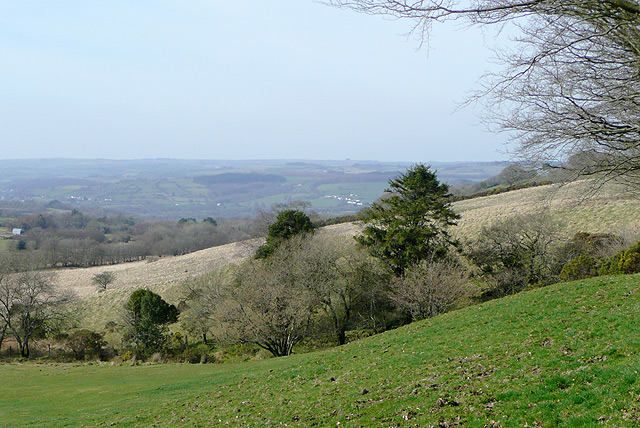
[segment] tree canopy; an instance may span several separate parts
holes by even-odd
[[[280,212],[274,222],[268,226],[268,232],[265,244],[259,248],[256,253],[256,258],[265,258],[272,254],[275,249],[284,241],[298,234],[313,232],[314,227],[309,217],[304,212],[297,210],[286,210]]]
[[[526,161],[540,165],[546,164],[563,167],[571,172],[571,177],[593,176],[603,181],[615,178],[638,186],[640,179],[640,63],[640,2],[632,0],[454,0],[329,0],[325,3],[373,14],[383,14],[412,21],[414,32],[426,38],[433,22],[464,19],[468,24],[481,26],[510,24],[519,31],[514,48],[498,50],[498,58],[503,66],[501,71],[486,76],[476,98],[485,100],[487,121],[512,134],[516,154]],[[582,162],[565,162],[570,158],[579,154]]]
[[[365,213],[362,219],[365,225],[363,232],[356,237],[357,241],[369,250],[372,255],[386,262],[396,275],[401,275],[410,266],[426,259],[434,260],[443,258],[451,245],[456,245],[456,241],[449,234],[448,227],[454,225],[459,217],[450,207],[448,189],[447,185],[438,181],[436,174],[423,164],[417,164],[398,177],[389,181],[389,187],[384,191],[388,196],[375,203]]]
[[[125,306],[127,317],[126,321],[129,326],[129,330],[130,340],[137,345],[142,353],[155,350],[160,349],[166,340],[166,325],[178,321],[178,310],[175,306],[164,301],[161,296],[147,289],[138,289],[132,293]]]

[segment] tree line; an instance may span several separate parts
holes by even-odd
[[[5,221],[5,226],[11,229],[21,229],[22,234],[12,237],[10,250],[19,253],[15,256],[28,259],[39,268],[78,267],[99,266],[141,260],[150,256],[179,255],[255,236],[253,222],[249,220],[224,220],[219,223],[209,216],[201,221],[191,218],[175,221],[163,221],[145,222],[121,215],[95,217],[75,210],[52,213],[45,212],[25,214]]]

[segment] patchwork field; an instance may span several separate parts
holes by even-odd
[[[640,276],[601,277],[546,287],[440,316],[327,351],[239,364],[179,365],[62,365],[0,364],[0,413],[4,427],[118,426],[122,427],[231,426],[468,427],[557,427],[637,426],[640,421],[640,332]]]

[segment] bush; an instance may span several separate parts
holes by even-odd
[[[81,360],[87,358],[96,358],[100,356],[102,349],[106,344],[101,334],[84,329],[75,332],[69,336],[67,343],[71,349],[76,359]]]
[[[598,274],[597,264],[594,258],[585,254],[583,254],[567,262],[560,273],[560,279],[563,281],[569,281],[587,278],[599,275]]]
[[[314,228],[310,219],[305,213],[295,210],[286,210],[279,213],[275,222],[268,226],[268,233],[265,244],[258,248],[255,254],[255,259],[265,259],[272,255],[275,250],[281,243],[294,236],[300,234],[312,232]]]
[[[447,311],[459,300],[468,295],[468,275],[460,266],[449,262],[430,262],[423,261],[408,269],[405,275],[395,280],[391,288],[391,299],[401,308],[409,312],[413,320],[418,320],[432,317]]]
[[[199,345],[197,346],[192,346],[185,349],[182,353],[179,358],[183,361],[192,364],[196,364],[200,363],[202,364],[210,362],[214,362],[214,357],[209,355],[208,356],[209,349],[205,346]]]
[[[640,272],[640,242],[639,242],[627,249],[619,252],[617,254],[601,263],[598,270],[600,275],[617,274],[631,274]]]

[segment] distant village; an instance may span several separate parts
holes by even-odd
[[[356,194],[349,194],[349,196],[327,195],[324,196],[325,198],[338,200],[340,201],[344,201],[348,204],[354,205],[357,206],[362,206],[365,204],[359,199],[354,199],[358,197],[358,195]]]

